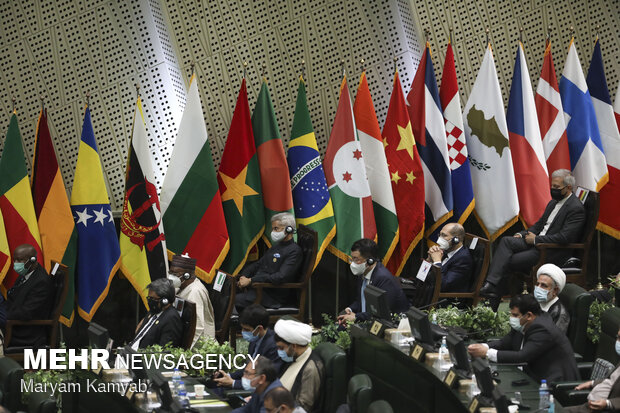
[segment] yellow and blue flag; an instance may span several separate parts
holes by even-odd
[[[120,249],[102,169],[102,166],[98,152],[91,120],[90,110],[86,106],[71,199],[71,209],[75,220],[78,233],[78,254],[76,267],[78,314],[89,322],[107,295],[111,281],[120,264]]]

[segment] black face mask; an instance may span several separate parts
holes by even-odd
[[[155,314],[161,311],[160,304],[160,299],[155,299],[151,297],[147,297],[147,302],[149,306],[149,311],[151,314]]]
[[[566,187],[562,188],[551,188],[550,192],[551,194],[552,199],[559,201],[563,199],[564,197],[563,193],[562,195],[562,190]]]

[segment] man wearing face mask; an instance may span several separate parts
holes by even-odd
[[[270,360],[263,356],[259,356],[254,364],[248,363],[244,369],[242,381],[244,389],[248,391],[254,391],[248,403],[245,405],[232,411],[234,413],[259,413],[264,412],[264,397],[271,389],[282,386],[281,382],[277,377],[277,373],[275,368]]]
[[[480,291],[481,296],[496,299],[501,296],[503,279],[510,276],[511,272],[523,272],[528,273],[534,264],[538,261],[540,253],[535,245],[541,243],[553,243],[566,244],[580,241],[585,220],[585,210],[580,200],[572,194],[575,183],[575,179],[568,170],[561,169],[553,172],[551,182],[551,195],[552,199],[548,204],[541,218],[532,226],[526,230],[518,232],[512,237],[503,237],[495,250],[486,281]],[[557,265],[562,265],[571,255],[571,251],[562,250],[558,251],[550,251],[548,257],[549,261]]]
[[[279,319],[274,326],[276,345],[280,356],[285,363],[285,369],[280,378],[283,387],[287,388],[292,394],[297,404],[309,413],[318,412],[321,404],[320,396],[324,371],[324,366],[322,360],[318,354],[314,353],[309,345],[312,337],[312,328],[308,325],[294,320]]]
[[[442,228],[436,245],[431,247],[429,251],[427,260],[441,268],[442,279],[441,292],[467,292],[470,290],[473,266],[473,261],[468,249],[463,247],[463,243],[465,236],[465,231],[462,225],[457,223],[448,223]]]
[[[565,334],[566,334],[570,320],[570,315],[559,299],[558,295],[563,289],[566,283],[566,275],[560,268],[553,264],[543,264],[537,272],[537,282],[534,291],[534,296],[540,304],[542,311],[547,313],[551,318],[557,327]]]
[[[555,325],[549,316],[541,311],[540,306],[534,297],[530,295],[519,295],[512,298],[509,304],[511,332],[499,340],[492,341],[487,344],[471,344],[468,348],[469,354],[473,357],[487,357],[490,361],[500,363],[527,363],[525,371],[537,381],[544,379],[550,382],[578,380],[579,375],[572,347],[566,336]]]
[[[195,333],[192,344],[193,347],[200,337],[215,337],[215,330],[214,313],[207,289],[195,275],[196,260],[186,255],[174,255],[169,270],[168,278],[172,283],[175,289],[176,294],[179,298],[190,301],[196,304],[196,314],[197,316]]]
[[[14,284],[7,292],[7,320],[18,320],[27,321],[35,319],[45,319],[50,316],[54,302],[54,285],[44,268],[38,264],[36,248],[29,244],[23,244],[15,248],[13,255],[14,261],[13,268],[19,275]],[[39,347],[45,345],[47,341],[46,326],[14,326],[10,346],[30,346]]]
[[[241,270],[237,286],[247,290],[236,295],[235,300],[237,312],[241,313],[243,309],[256,301],[256,291],[251,288],[252,283],[266,283],[279,284],[297,281],[302,260],[302,250],[293,239],[296,225],[294,216],[289,213],[280,213],[274,215],[271,220],[272,224],[271,239],[273,244],[260,259]],[[286,289],[264,289],[261,305],[268,308],[279,308],[289,302],[290,291]]]
[[[136,336],[129,344],[135,350],[155,344],[163,346],[170,343],[175,347],[180,347],[183,331],[181,319],[177,311],[172,305],[174,302],[174,288],[168,279],[159,278],[147,285],[148,291],[147,301],[149,306],[149,313],[141,320],[136,329]]]
[[[592,389],[588,395],[588,402],[578,406],[564,407],[564,411],[568,413],[589,413],[592,411],[603,411],[616,412],[620,411],[620,363],[612,372],[609,377],[603,380],[592,380],[582,383],[574,388],[580,390]],[[617,340],[615,343],[615,351],[620,356],[620,331],[617,332]]]
[[[378,248],[376,243],[369,239],[360,239],[353,244],[351,248],[351,262],[350,267],[353,275],[359,277],[355,296],[358,299],[345,309],[343,314],[339,315],[337,319],[339,324],[343,325],[348,321],[354,322],[359,321],[365,321],[370,319],[370,315],[367,311],[365,300],[364,291],[367,285],[372,285],[387,292],[386,293],[391,313],[399,313],[407,311],[410,306],[408,301],[397,280],[383,264],[378,261]]]

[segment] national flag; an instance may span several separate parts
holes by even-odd
[[[394,275],[400,275],[411,253],[423,236],[424,228],[424,215],[425,193],[423,171],[405,101],[398,73],[394,74],[393,88],[383,132],[385,151],[389,169],[399,225],[399,243],[391,258],[386,265]]]
[[[11,256],[16,247],[22,244],[31,244],[37,252],[37,259],[40,264],[44,264],[39,231],[33,201],[18,122],[16,114],[12,114],[2,154],[0,161],[0,210],[2,214],[8,247],[4,252]],[[5,293],[14,283],[18,276],[11,264],[8,270],[0,280],[1,284],[0,289]],[[9,259],[10,264],[13,259]]]
[[[446,133],[430,50],[428,41],[413,81],[412,87],[407,97],[408,111],[416,141],[416,146],[421,159],[424,174],[425,198],[426,236],[429,236],[453,215],[453,195]]]
[[[581,68],[574,40],[571,39],[564,69],[560,82],[560,91],[563,107],[567,121],[567,134],[571,164],[571,168],[576,180],[576,185],[599,192],[607,182],[609,178],[604,152],[596,117],[590,93]]]
[[[447,137],[448,154],[450,167],[453,199],[453,219],[461,224],[465,222],[475,207],[475,203],[467,148],[464,130],[462,112],[456,73],[454,56],[451,43],[448,43],[441,84],[440,97],[445,123],[445,129]]]
[[[206,127],[195,73],[190,80],[185,108],[182,116],[170,161],[163,183],[160,197],[162,217],[169,260],[175,254],[186,254],[197,260],[195,274],[205,282],[211,282],[215,274],[215,270],[220,267],[229,250],[229,239]]]
[[[0,280],[4,279],[5,276],[9,269],[11,265],[11,253],[6,235],[5,227],[1,209],[0,210]]]
[[[559,169],[571,169],[569,150],[566,132],[566,122],[556,75],[551,52],[551,42],[547,41],[544,56],[543,64],[535,98],[535,102],[545,157],[549,174]]]
[[[550,184],[537,117],[533,93],[522,44],[519,41],[507,111],[507,122],[510,146],[520,209],[520,215],[525,224],[525,228],[532,226],[542,215],[550,199]]]
[[[32,192],[35,211],[42,244],[43,255],[46,271],[51,272],[51,260],[64,264],[68,269],[67,278],[68,292],[59,321],[70,327],[74,318],[75,297],[74,280],[76,267],[77,247],[77,231],[52,141],[48,126],[46,109],[42,109],[39,116],[36,133],[32,172]]]
[[[619,130],[620,130],[620,82],[619,82],[615,98],[614,105],[614,113],[617,125]]]
[[[361,238],[376,239],[377,232],[370,189],[366,172],[365,160],[363,156],[355,124],[353,110],[345,75],[341,83],[339,101],[326,152],[323,162],[326,179],[334,207],[334,216],[337,228],[337,233],[328,248],[335,255],[348,263],[350,247],[353,243]]]
[[[586,81],[590,92],[606,160],[609,176],[609,181],[600,191],[600,206],[599,219],[597,225],[598,229],[620,240],[620,214],[618,214],[618,206],[620,199],[620,134],[609,92],[605,75],[600,43],[597,38],[594,49]]]
[[[224,270],[235,275],[241,270],[247,259],[248,253],[263,233],[265,226],[264,213],[258,159],[252,128],[247,95],[245,77],[242,82],[221,161],[218,176],[218,181],[230,242],[230,249],[229,254],[223,264]]]
[[[271,247],[271,240],[268,234],[271,229],[271,219],[276,213],[286,212],[294,214],[291,186],[286,158],[266,79],[264,79],[259,93],[254,111],[252,115],[252,126],[259,163],[265,220],[265,232],[263,238],[267,245]]]
[[[132,138],[129,146],[126,172],[125,195],[120,225],[120,232],[119,241],[121,253],[120,269],[141,297],[145,307],[149,308],[146,299],[148,293],[147,286],[153,280],[166,277],[168,270],[167,253],[159,199],[156,187],[143,112],[141,98],[138,97],[134,114]]]
[[[379,256],[384,262],[388,262],[398,242],[399,236],[396,208],[390,182],[390,177],[380,128],[371,96],[365,72],[361,76],[359,85],[353,108],[354,115],[357,132],[365,162],[366,171],[371,194],[378,241]]]
[[[476,201],[475,214],[488,238],[493,241],[518,220],[519,207],[508,136],[508,131],[501,92],[493,57],[491,45],[489,44],[463,113],[465,135],[471,164],[473,187]]]
[[[307,104],[305,87],[303,78],[300,78],[291,134],[288,150],[288,162],[295,213],[296,222],[307,226],[318,233],[318,251],[314,269],[320,261],[324,251],[336,234],[336,230],[333,207],[318,149]]]
[[[71,197],[71,207],[76,223],[78,235],[78,252],[76,269],[78,312],[82,318],[90,322],[95,313],[107,295],[112,279],[118,269],[120,262],[120,249],[103,174],[102,166],[98,152],[91,120],[90,110],[87,105],[85,110],[83,126]]]

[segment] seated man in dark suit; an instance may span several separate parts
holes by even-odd
[[[141,321],[136,329],[136,335],[130,344],[133,349],[144,348],[155,344],[163,346],[170,343],[175,347],[180,347],[183,333],[182,322],[179,313],[172,305],[175,299],[175,291],[169,279],[161,278],[152,282],[147,286],[148,290],[148,295],[147,299],[149,307],[149,313]]]
[[[579,390],[592,389],[588,396],[588,402],[578,406],[564,407],[564,411],[568,413],[589,413],[592,411],[601,411],[620,412],[620,363],[611,374],[609,378],[602,380],[590,380],[579,385],[574,389]],[[620,356],[620,331],[618,331],[616,346],[616,351]]]
[[[265,395],[274,388],[283,386],[278,378],[276,369],[271,361],[265,357],[259,356],[255,363],[248,363],[245,367],[243,374],[243,388],[248,391],[252,390],[253,392],[247,404],[232,411],[232,413],[261,413],[265,411],[264,404]]]
[[[344,310],[344,314],[338,315],[338,322],[342,325],[349,321],[364,321],[370,319],[370,313],[367,312],[365,300],[364,291],[367,285],[372,285],[386,291],[391,313],[399,313],[407,311],[410,306],[406,297],[395,276],[378,261],[378,248],[376,243],[369,239],[360,239],[353,244],[351,248],[351,262],[350,267],[353,274],[359,278],[355,296],[357,300]]]
[[[271,239],[273,244],[259,260],[249,265],[241,271],[237,286],[242,289],[247,288],[245,292],[238,293],[235,298],[237,312],[241,313],[243,309],[253,303],[256,298],[256,291],[251,288],[252,283],[267,283],[278,284],[296,282],[302,261],[302,250],[293,239],[296,223],[293,215],[289,213],[278,213],[271,218],[272,226]],[[263,291],[261,304],[268,308],[279,308],[287,303],[290,293],[289,289],[270,289]]]
[[[47,319],[51,314],[55,296],[54,286],[52,280],[44,269],[37,261],[37,253],[35,248],[28,244],[23,244],[15,248],[13,255],[14,259],[13,268],[19,275],[14,284],[7,292],[7,298],[6,319],[27,321],[35,319]],[[47,340],[46,326],[14,326],[10,346],[32,346],[37,347],[45,345]]]
[[[580,241],[585,220],[585,210],[580,200],[572,193],[575,183],[575,179],[568,170],[562,169],[553,172],[551,182],[551,195],[552,199],[548,204],[541,218],[531,227],[524,231],[518,232],[512,237],[503,237],[495,251],[486,281],[479,294],[484,297],[495,298],[501,296],[502,290],[501,285],[504,278],[509,276],[513,272],[529,272],[533,265],[538,261],[540,253],[535,245],[541,243],[555,243],[566,244]],[[548,257],[550,262],[561,266],[570,257],[571,251],[551,251]]]
[[[441,268],[442,279],[441,288],[441,292],[467,292],[470,290],[473,267],[473,260],[468,249],[463,247],[463,243],[465,236],[465,231],[462,225],[457,223],[448,223],[442,228],[436,245],[429,249],[428,260],[437,266]]]
[[[530,295],[519,295],[512,298],[509,304],[510,310],[510,324],[512,328],[509,334],[498,340],[492,341],[487,344],[470,344],[467,351],[474,357],[487,357],[490,361],[500,363],[527,363],[526,372],[537,381],[545,379],[549,382],[568,381],[579,379],[579,375],[572,347],[568,339],[555,325],[551,319],[546,313],[542,313],[540,306],[534,297]]]
[[[279,372],[282,364],[282,360],[278,354],[274,336],[274,331],[268,328],[269,324],[269,315],[264,307],[257,304],[253,304],[244,309],[240,315],[239,320],[242,330],[242,336],[249,344],[247,353],[253,357],[260,355],[266,357],[271,360],[276,371]],[[242,378],[245,370],[238,370],[229,374],[219,370],[219,378],[215,378],[215,382],[222,387],[231,387],[234,389],[242,389]]]

